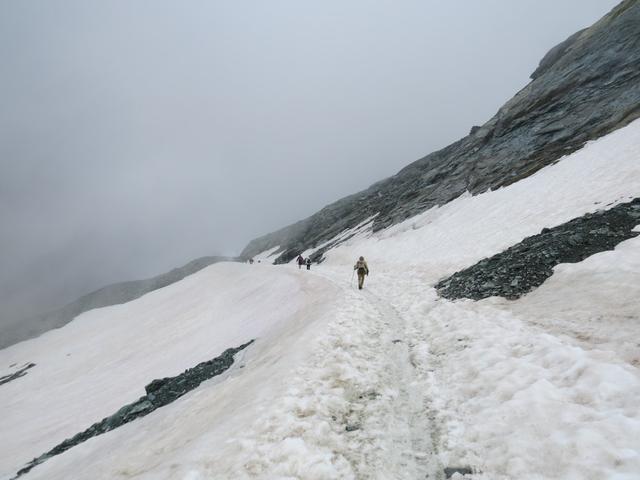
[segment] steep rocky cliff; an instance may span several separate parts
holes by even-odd
[[[335,202],[308,218],[277,231],[251,241],[241,254],[245,259],[265,250],[280,246],[275,263],[286,263],[305,249],[314,247],[376,214],[372,229],[379,230],[438,205],[445,204],[468,190],[475,194],[510,184],[530,175],[583,146],[587,141],[595,139],[621,127],[640,117],[640,0],[625,0],[594,25],[571,36],[548,52],[532,75],[532,81],[509,101],[484,125],[473,128],[468,136],[409,165],[392,177],[377,183],[363,191]],[[326,247],[314,253],[314,260],[321,260]]]

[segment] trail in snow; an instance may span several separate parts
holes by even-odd
[[[387,358],[389,371],[395,379],[396,392],[385,399],[390,403],[383,409],[376,409],[376,415],[381,416],[386,409],[391,414],[387,432],[376,432],[377,435],[392,435],[392,449],[396,450],[399,456],[398,463],[388,474],[390,478],[404,478],[409,479],[426,478],[441,479],[443,470],[436,454],[438,429],[434,422],[435,417],[430,405],[429,398],[425,394],[425,372],[416,354],[420,341],[419,335],[406,321],[381,290],[367,288],[362,291],[355,290],[355,286],[350,292],[354,304],[360,305],[365,304],[374,310],[376,331],[372,333],[377,342],[374,346],[380,357]],[[338,276],[343,272],[337,271],[333,276]],[[358,318],[357,312],[351,318]],[[345,328],[350,328],[348,321]]]
[[[414,340],[404,321],[387,301],[371,291],[357,291],[345,280],[336,280],[343,272],[323,272],[319,274],[341,289],[341,295],[334,299],[333,319],[309,360],[298,368],[280,405],[260,422],[257,432],[249,432],[242,441],[245,452],[242,462],[248,476],[260,478],[297,478],[312,479],[335,478],[441,479],[443,470],[434,451],[433,421],[435,417],[423,395],[424,372],[413,357]]]
[[[396,338],[392,341],[396,346],[395,350],[402,375],[399,379],[400,391],[394,408],[401,413],[407,427],[403,434],[403,443],[410,443],[410,450],[407,455],[409,464],[414,463],[416,468],[406,478],[426,478],[439,479],[444,478],[444,468],[437,455],[440,429],[436,421],[436,417],[428,390],[428,374],[429,370],[421,360],[421,351],[423,347],[424,335],[420,328],[410,324],[388,299],[380,296],[380,291],[375,294],[364,294],[375,304],[378,311],[383,317],[394,321],[384,323],[388,334]]]

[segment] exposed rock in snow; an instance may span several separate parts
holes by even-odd
[[[52,457],[58,455],[91,438],[112,430],[141,417],[145,416],[159,408],[169,404],[197,387],[203,382],[226,371],[234,362],[234,355],[241,351],[251,344],[253,340],[238,347],[227,349],[219,356],[211,360],[203,362],[177,376],[164,378],[155,380],[145,387],[147,394],[136,401],[121,408],[114,414],[104,419],[85,430],[64,441],[46,453],[34,459],[17,473],[16,478],[27,473],[37,466]]]
[[[490,258],[486,259],[439,282],[436,287],[441,296],[451,299],[468,298],[476,300],[493,296],[500,296],[510,299],[518,298],[539,286],[553,274],[553,268],[560,263],[577,263],[594,254],[612,249],[621,242],[639,235],[634,229],[640,222],[640,197],[631,202],[618,205],[608,210],[590,213],[554,228],[545,228],[540,234],[528,237],[518,244]]]
[[[446,467],[444,470],[445,475],[447,479],[452,478],[455,474],[459,474],[460,476],[469,475],[473,473],[473,470],[469,467]]]
[[[22,367],[18,369],[14,372],[6,375],[0,376],[0,385],[10,382],[27,374],[27,370],[36,366],[36,363],[27,363]]]

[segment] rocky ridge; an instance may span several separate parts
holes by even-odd
[[[392,177],[377,183],[361,192],[339,200],[306,219],[251,241],[240,255],[245,259],[278,246],[278,253],[274,263],[286,263],[306,249],[314,248],[375,214],[373,231],[380,230],[437,205],[445,204],[467,191],[476,194],[510,184],[528,176],[580,148],[588,141],[598,138],[626,125],[640,116],[640,0],[625,0],[592,26],[573,35],[549,52],[532,75],[532,81],[512,98],[484,125],[473,128],[470,135],[409,165]],[[312,259],[319,262],[328,247],[317,250]]]
[[[590,213],[553,228],[546,228],[539,234],[525,238],[522,242],[498,254],[486,259],[439,282],[435,287],[441,296],[450,299],[458,299],[465,298],[477,300],[494,296],[516,299],[539,286],[553,274],[553,267],[561,263],[574,263],[579,262],[596,253],[614,249],[616,245],[623,241],[640,235],[633,230],[640,222],[640,197],[630,202],[620,204],[608,210]]]

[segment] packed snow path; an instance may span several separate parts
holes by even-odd
[[[342,444],[342,454],[349,465],[337,478],[389,478],[406,479],[443,478],[443,469],[435,452],[438,428],[433,422],[435,416],[426,393],[426,370],[419,360],[420,338],[379,289],[358,291],[353,277],[350,283],[345,280],[350,271],[333,271],[321,269],[319,274],[341,289],[341,297],[336,302],[335,318],[328,326],[327,336],[322,340],[314,362],[301,374],[302,378],[322,379],[320,383],[307,385],[303,402],[308,405],[341,406],[338,410],[325,412],[326,418],[337,423],[337,433],[343,437],[337,444]],[[287,472],[305,478],[312,478],[307,471]],[[327,478],[320,474],[317,478]]]

